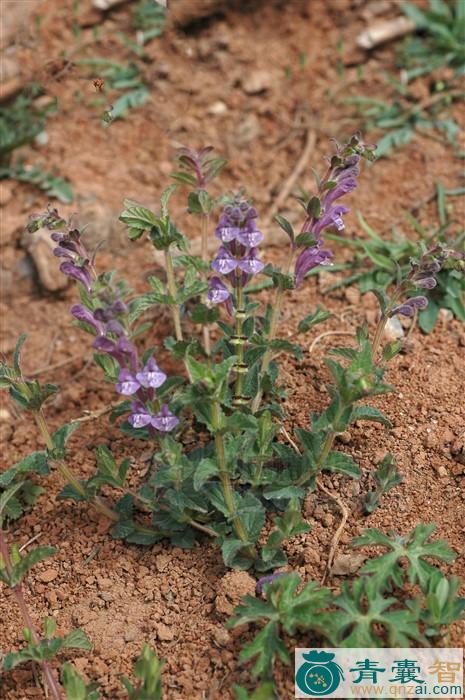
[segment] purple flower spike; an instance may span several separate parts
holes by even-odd
[[[141,428],[150,425],[153,419],[151,415],[139,400],[131,405],[132,414],[128,417],[128,421],[133,428]]]
[[[332,257],[332,253],[330,251],[322,249],[318,246],[313,246],[313,247],[305,249],[301,252],[297,259],[295,269],[295,284],[296,288],[300,286],[304,279],[307,272],[321,265],[328,265]]]
[[[164,404],[158,414],[152,417],[151,421],[151,425],[158,430],[162,432],[170,432],[179,424],[179,420],[169,409],[168,405]]]
[[[140,384],[138,380],[126,369],[122,369],[119,374],[119,380],[116,386],[117,392],[125,396],[129,396],[134,394],[140,389]]]
[[[128,308],[126,304],[121,300],[116,300],[111,307],[111,311],[115,314],[120,315],[118,314],[123,314],[128,312]]]
[[[53,249],[53,255],[57,257],[63,257],[68,258],[72,260],[74,257],[72,253],[64,247],[58,246],[57,247]]]
[[[240,269],[247,274],[256,274],[260,272],[265,266],[263,262],[258,259],[256,249],[252,248],[246,256],[240,260],[239,260],[237,264]]]
[[[390,312],[390,316],[398,314],[403,315],[407,317],[413,317],[416,309],[420,310],[425,309],[428,305],[428,300],[423,296],[416,296],[408,299],[402,304],[396,307]]]
[[[212,277],[209,282],[209,287],[207,295],[209,301],[214,304],[222,303],[229,299],[230,293],[226,286],[224,285],[218,277]]]
[[[262,232],[257,229],[253,230],[241,230],[237,238],[241,244],[245,246],[250,248],[254,248],[263,240],[263,236]]]
[[[421,310],[426,308],[428,305],[428,301],[426,297],[422,296],[416,296],[409,299],[408,299],[406,303],[412,306],[417,309]]]
[[[89,273],[86,268],[77,266],[73,262],[69,261],[64,261],[60,266],[60,271],[64,274],[76,280],[82,284],[86,287],[87,291],[91,292],[91,278]]]
[[[221,247],[218,252],[217,256],[212,263],[212,268],[217,272],[221,274],[228,274],[234,270],[235,270],[238,264],[236,260],[226,248]]]
[[[166,381],[167,375],[161,371],[156,362],[153,358],[150,358],[142,371],[137,373],[136,376],[137,381],[145,388],[158,388]]]
[[[84,322],[93,327],[99,335],[103,335],[103,329],[102,324],[98,322],[90,311],[81,304],[76,304],[71,307],[70,312],[77,320]]]

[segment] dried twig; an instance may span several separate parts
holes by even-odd
[[[38,376],[49,371],[57,369],[72,363],[79,359],[83,357],[80,355],[73,355],[71,357],[53,364],[49,364],[44,366],[33,372],[29,373],[29,376],[34,377]]]
[[[348,335],[353,336],[353,331],[346,331],[330,330],[320,334],[314,339],[309,347],[309,352],[313,352],[313,351],[320,340],[326,337],[334,335]]]

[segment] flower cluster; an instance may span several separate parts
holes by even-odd
[[[104,274],[97,276],[92,257],[88,252],[77,229],[72,229],[58,214],[57,210],[47,210],[46,214],[38,217],[31,218],[27,228],[32,233],[43,227],[53,230],[51,237],[57,245],[53,251],[55,256],[66,259],[60,266],[61,271],[84,286],[88,295],[88,301],[71,307],[70,312],[74,318],[85,325],[95,336],[92,346],[96,351],[111,356],[119,366],[118,382],[115,386],[119,394],[134,398],[128,420],[133,428],[148,427],[151,432],[157,431],[166,432],[173,430],[179,421],[166,404],[161,405],[156,395],[156,389],[162,385],[168,377],[161,371],[153,357],[149,358],[143,365],[138,356],[137,348],[130,339],[128,315],[129,311],[128,307],[121,297],[121,290],[113,285],[109,276]],[[66,232],[55,230],[58,228],[66,229]]]
[[[318,196],[311,198],[307,205],[307,211],[308,215],[302,229],[302,234],[310,234],[313,239],[310,245],[306,245],[297,257],[295,268],[295,283],[296,287],[300,286],[306,274],[312,269],[320,265],[329,264],[333,253],[323,248],[322,234],[327,230],[334,230],[338,232],[344,230],[343,216],[350,210],[346,207],[337,203],[341,198],[355,190],[357,186],[357,178],[360,173],[359,164],[362,157],[372,158],[373,147],[367,146],[361,141],[359,136],[355,135],[347,144],[341,145],[336,143],[336,153],[331,159],[327,172],[319,182]]]
[[[167,403],[160,406],[155,390],[163,385],[167,378],[166,374],[161,370],[153,357],[149,358],[143,366],[139,359],[136,346],[129,340],[126,329],[128,308],[124,302],[111,294],[111,290],[106,289],[96,297],[101,305],[93,311],[80,304],[73,306],[70,311],[76,319],[92,327],[96,334],[93,344],[93,348],[114,358],[120,367],[116,389],[119,394],[133,398],[128,421],[133,428],[148,427],[150,432],[154,431],[169,432],[178,425],[179,420],[169,409]]]
[[[452,251],[443,250],[439,246],[423,254],[418,263],[412,262],[412,269],[405,283],[406,288],[405,291],[413,291],[416,289],[432,290],[436,287],[437,282],[434,276],[440,271],[445,260]],[[408,298],[401,303],[395,306],[390,312],[390,316],[398,314],[408,317],[413,317],[416,311],[424,309],[428,306],[428,301],[426,297],[421,295],[416,295]]]
[[[263,239],[263,234],[256,226],[257,212],[250,204],[238,194],[233,201],[225,207],[215,231],[216,237],[221,241],[221,245],[211,266],[213,270],[227,279],[233,288],[244,287],[253,275],[258,273],[264,268],[264,263],[259,259],[257,247]],[[218,276],[214,276],[210,279],[208,295],[209,301],[214,304],[220,303],[230,300],[231,292],[227,285]]]

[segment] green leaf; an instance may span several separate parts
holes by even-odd
[[[218,469],[216,461],[210,458],[202,459],[196,469],[193,480],[194,490],[199,491],[202,487],[212,476],[216,476],[218,473]]]
[[[313,327],[313,326],[325,321],[333,315],[332,313],[326,310],[318,305],[315,310],[315,311],[306,316],[299,322],[298,327],[298,333],[305,333]]]
[[[245,689],[236,685],[232,686],[236,696],[236,700],[276,700],[275,686],[273,682],[263,682],[249,695]]]
[[[440,306],[433,301],[429,299],[428,305],[425,309],[420,311],[418,317],[418,322],[420,327],[423,332],[427,334],[431,332],[436,324],[439,314]]]
[[[358,420],[364,420],[376,422],[380,423],[389,428],[393,426],[392,425],[388,418],[386,418],[382,412],[376,408],[367,406],[359,406],[353,408],[350,421],[354,422]]]
[[[64,458],[65,454],[65,449],[68,439],[75,430],[80,427],[80,423],[77,420],[64,425],[57,430],[52,436],[54,448],[50,456],[54,459],[60,460]]]
[[[27,337],[26,332],[20,335],[16,344],[13,356],[13,367],[17,375],[21,377],[21,368],[20,363],[21,351]]]
[[[236,539],[225,539],[221,547],[222,554],[224,562],[227,567],[234,567],[236,558],[249,543]]]
[[[63,648],[73,648],[77,649],[90,650],[92,649],[92,645],[86,633],[81,629],[73,629],[63,640]]]
[[[119,218],[120,221],[130,228],[141,231],[148,230],[157,225],[158,220],[154,213],[148,209],[130,200],[125,200],[124,204],[126,208],[121,214]]]
[[[70,663],[66,662],[62,667],[61,672],[61,682],[65,690],[67,700],[99,700],[100,696],[99,692],[95,688],[96,684],[94,683],[87,685],[85,683],[76,670],[72,667]]]
[[[21,488],[23,486],[23,482],[18,482],[11,486],[0,495],[0,528],[2,526],[5,511],[9,502]]]
[[[13,587],[22,581],[25,574],[38,563],[54,555],[57,551],[54,547],[46,546],[39,546],[27,553],[26,555],[22,556],[19,562],[13,566],[10,578],[9,586]]]
[[[356,479],[360,479],[361,472],[359,467],[349,455],[341,452],[334,451],[329,453],[328,457],[323,465],[323,469],[329,471],[337,472],[349,477]]]
[[[256,636],[253,641],[244,646],[239,656],[240,663],[245,663],[255,658],[256,660],[252,668],[252,677],[268,679],[272,677],[272,673],[275,660],[279,658],[286,665],[290,665],[290,658],[285,645],[279,636],[279,630],[276,622],[269,622],[265,626]]]
[[[372,574],[372,578],[379,590],[383,590],[392,583],[398,587],[402,587],[405,571],[399,564],[404,561],[408,563],[406,571],[409,582],[413,584],[418,583],[424,592],[427,588],[429,578],[436,569],[425,560],[426,556],[446,562],[452,561],[456,556],[443,540],[439,540],[431,542],[427,541],[436,529],[436,525],[420,524],[404,537],[392,532],[389,537],[377,529],[373,528],[366,529],[363,535],[354,539],[351,545],[355,547],[368,546],[380,546],[389,550],[386,554],[374,559],[367,560],[360,573]]]
[[[292,226],[289,221],[280,215],[275,215],[274,219],[290,238],[291,242],[294,242],[295,234]]]

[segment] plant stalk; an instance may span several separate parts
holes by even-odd
[[[218,468],[224,499],[229,512],[232,516],[232,522],[237,535],[244,543],[248,543],[248,536],[245,528],[239,515],[233,515],[236,511],[236,507],[233,490],[226,462],[224,443],[220,425],[220,407],[218,402],[214,401],[212,405],[213,411],[213,423],[215,430],[215,444]],[[248,544],[244,549],[251,558],[256,558],[255,548]]]
[[[209,218],[208,214],[202,213],[201,218],[201,253],[202,261],[207,265],[209,261],[208,252],[208,234]],[[207,355],[210,356],[211,352],[211,347],[210,328],[208,324],[204,324],[203,327],[203,334],[204,348]],[[202,277],[203,281],[207,282],[207,273],[202,270]],[[203,297],[203,302],[205,303],[207,299],[206,292]]]
[[[246,340],[243,336],[243,326],[246,316],[244,306],[244,291],[241,282],[241,278],[242,274],[240,270],[236,270],[236,280],[235,289],[236,293],[235,336],[232,342],[235,346],[238,359],[235,365],[235,371],[236,375],[235,382],[235,387],[233,401],[233,406],[240,407],[246,405],[249,401],[244,395],[244,378],[247,371],[247,367],[244,362],[244,352]]]
[[[176,339],[178,341],[182,341],[183,337],[179,307],[175,301],[177,290],[172,257],[170,250],[165,250],[165,262],[167,278],[167,286],[169,294],[172,298],[174,303],[171,306]]]
[[[268,343],[270,343],[276,338],[278,325],[281,315],[284,298],[284,294],[285,290],[280,286],[277,290],[273,307],[270,323],[270,329],[268,335]],[[259,385],[265,373],[266,373],[273,357],[273,352],[269,346],[263,357],[259,375]],[[259,388],[257,393],[253,400],[251,409],[252,413],[256,413],[260,406],[263,394],[262,388]],[[296,253],[293,247],[291,247],[286,265],[283,274],[288,275],[292,267]]]
[[[14,595],[26,628],[28,629],[35,644],[39,644],[40,640],[31,617],[24,597],[21,582],[11,588]],[[63,700],[63,696],[57,679],[48,661],[41,661],[40,664],[43,672],[44,678],[54,700]],[[12,567],[7,542],[3,531],[0,527],[0,553],[4,561],[8,574],[11,574]]]

